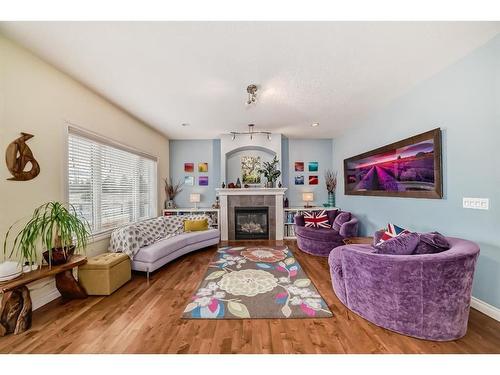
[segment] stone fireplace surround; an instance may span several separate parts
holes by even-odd
[[[283,199],[286,188],[248,188],[224,189],[220,188],[216,190],[220,200],[220,217],[219,222],[222,241],[235,240],[235,224],[234,220],[235,214],[235,207],[255,207],[264,206],[269,207],[269,238],[272,240],[283,240],[283,221],[284,217],[283,206]]]

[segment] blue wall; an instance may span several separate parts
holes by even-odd
[[[289,139],[282,137],[282,157],[281,164],[283,186],[288,188],[287,195],[290,206],[300,206],[304,204],[301,194],[303,192],[314,192],[315,204],[321,205],[327,202],[327,193],[324,178],[325,169],[332,168],[332,151],[333,143],[331,139]],[[190,207],[194,205],[189,202],[189,194],[193,192],[202,193],[200,207],[210,207],[215,200],[215,188],[220,186],[220,167],[221,163],[220,146],[220,140],[170,140],[170,175],[174,181],[184,181],[184,176],[195,176],[195,186],[183,186],[183,190],[175,200],[178,207]],[[232,176],[232,181],[236,181],[236,177],[240,172],[233,169],[239,168],[239,153],[235,159],[237,163],[228,162],[228,176]],[[197,162],[209,162],[209,172],[201,174],[197,172]],[[203,187],[198,185],[198,175],[209,175],[209,187]],[[306,171],[302,173],[294,171],[294,161],[304,161]],[[317,161],[319,166],[318,172],[307,172],[307,165],[308,161]],[[184,173],[184,162],[195,162],[195,173]],[[293,184],[295,175],[305,175],[305,185],[301,186]],[[319,179],[319,185],[308,185],[308,175],[317,175]],[[270,155],[261,155],[264,161],[270,159]],[[249,150],[248,154],[253,154]]]
[[[201,201],[198,207],[210,207],[215,201],[215,188],[220,187],[220,140],[170,140],[169,145],[170,159],[169,157],[170,175],[174,182],[180,181],[184,182],[184,176],[195,176],[195,186],[183,186],[183,191],[176,197],[175,201],[178,207],[192,207],[195,205],[189,202],[189,194],[195,192],[201,194]],[[184,173],[184,165],[187,161],[195,164],[195,169],[193,173]],[[197,169],[199,162],[208,162],[208,173],[199,173]],[[199,186],[198,181],[198,176],[209,176],[209,186]]]
[[[332,148],[333,143],[331,139],[288,139],[284,138],[282,142],[283,164],[283,168],[284,172],[283,177],[284,186],[288,188],[286,195],[288,198],[291,207],[304,205],[302,198],[302,192],[314,192],[314,200],[313,204],[321,206],[323,203],[327,203],[327,192],[325,184],[324,176],[326,169],[332,169]],[[293,164],[297,161],[304,162],[305,169],[304,172],[295,172]],[[311,160],[318,162],[318,172],[308,172],[308,164]],[[318,185],[308,185],[308,175],[316,175],[320,178]],[[295,185],[295,176],[304,175],[305,185]]]
[[[367,119],[360,125],[334,141],[334,165],[337,170],[342,171],[342,162],[346,158],[437,127],[441,127],[443,136],[444,200],[376,197],[345,196],[342,182],[339,187],[337,197],[338,205],[355,213],[362,221],[361,232],[369,235],[389,222],[393,222],[416,231],[429,231],[436,230],[446,235],[465,238],[477,242],[482,250],[476,270],[473,292],[474,296],[496,307],[500,307],[500,212],[499,204],[500,192],[500,73],[500,35],[453,65],[413,89],[390,105],[383,111]],[[462,208],[462,197],[482,197],[491,199],[489,211],[466,209]]]

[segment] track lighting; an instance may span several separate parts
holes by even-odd
[[[249,124],[248,126],[249,130],[246,132],[235,132],[237,131],[230,132],[232,141],[233,140],[235,140],[237,134],[238,135],[249,135],[251,141],[252,139],[253,141],[253,135],[256,134],[264,134],[266,135],[268,140],[270,141],[271,139],[271,132],[267,131],[254,131],[254,124]]]

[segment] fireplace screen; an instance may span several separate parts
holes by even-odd
[[[248,239],[269,239],[268,207],[235,207],[235,240]]]

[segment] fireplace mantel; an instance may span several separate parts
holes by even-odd
[[[228,198],[237,199],[237,196],[256,196],[266,197],[265,200],[275,200],[273,205],[274,209],[274,216],[271,221],[275,227],[271,231],[275,233],[275,238],[270,239],[283,240],[283,222],[284,218],[283,203],[283,197],[287,188],[266,188],[252,187],[250,188],[220,188],[216,189],[217,195],[219,196],[220,206],[219,226],[221,233],[221,240],[226,242],[229,238],[229,207]]]
[[[252,187],[250,188],[217,188],[216,191],[219,196],[230,195],[279,195],[283,196],[287,188],[268,188]]]

